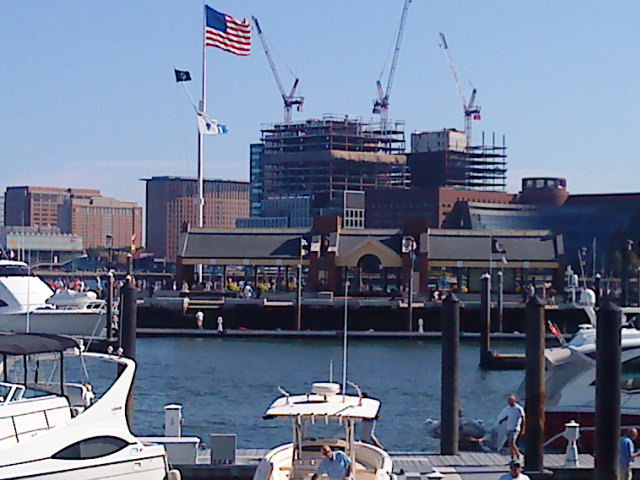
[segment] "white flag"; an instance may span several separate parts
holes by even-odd
[[[216,120],[212,119],[208,117],[202,113],[197,113],[198,121],[198,125],[200,134],[211,135],[225,134],[229,132],[228,131],[227,126],[221,124]]]

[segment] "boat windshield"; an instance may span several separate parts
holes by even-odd
[[[28,267],[25,265],[13,264],[11,265],[0,265],[0,276],[26,276],[30,274]]]
[[[317,419],[315,423],[305,422],[302,429],[302,441],[311,441],[323,439],[346,439],[346,430],[345,425],[335,421],[331,421],[325,423],[324,419]]]

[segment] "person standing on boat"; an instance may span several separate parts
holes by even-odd
[[[638,436],[638,430],[635,428],[630,428],[625,431],[625,435],[621,438],[620,451],[620,480],[631,480],[633,476],[632,469],[632,465],[639,454],[640,456],[640,451],[636,452],[634,442]]]
[[[508,406],[504,409],[504,417],[500,419],[500,423],[505,422],[506,420],[507,440],[511,456],[511,460],[519,460],[521,455],[520,451],[517,445],[517,441],[520,435],[524,434],[525,424],[525,412],[523,407],[517,403],[516,395],[510,395],[507,399]]]
[[[333,452],[333,451],[329,445],[323,445],[321,448],[321,452],[324,458],[320,463],[315,473],[312,475],[311,480],[317,480],[318,475],[327,474],[331,480],[350,480],[352,471],[352,462],[344,452],[340,451]]]
[[[530,477],[522,472],[522,463],[518,460],[513,460],[509,465],[511,471],[500,476],[498,480],[530,480]]]

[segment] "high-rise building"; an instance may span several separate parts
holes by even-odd
[[[71,198],[80,199],[89,199],[93,197],[100,197],[100,190],[33,186],[19,186],[15,187],[7,187],[5,195],[5,225],[10,226],[58,226],[58,209],[67,200]]]
[[[277,123],[262,129],[261,143],[251,147],[252,215],[266,216],[263,203],[267,200],[303,195],[311,196],[311,217],[327,214],[332,210],[339,214],[344,200],[343,191],[364,191],[369,188],[384,187],[406,188],[410,183],[405,151],[404,125],[400,122],[388,122],[383,130],[380,124],[364,122],[360,119],[343,116],[326,115],[322,118],[290,123]]]
[[[179,233],[187,226],[197,226],[197,180],[193,178],[163,176],[146,179],[146,230],[147,248],[158,256],[165,257],[171,261],[175,258]],[[249,216],[249,183],[240,181],[218,180],[204,180],[204,228],[235,228],[236,219]]]
[[[5,199],[4,195],[0,195],[0,226],[4,226],[4,205]]]

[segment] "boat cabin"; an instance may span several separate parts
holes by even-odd
[[[13,335],[0,335],[0,354],[2,359],[0,389],[0,448],[23,441],[66,422],[88,406],[92,393],[89,385],[65,383],[64,375],[64,351],[68,349],[79,349],[79,344],[72,338],[54,335],[34,334],[15,334]]]
[[[391,473],[391,460],[387,453],[375,446],[356,441],[356,427],[364,421],[373,422],[377,417],[380,405],[379,400],[358,395],[341,394],[339,384],[322,382],[313,384],[311,393],[302,395],[285,395],[277,399],[269,408],[262,418],[289,418],[292,422],[293,442],[274,449],[266,456],[268,463],[261,463],[253,480],[261,478],[272,480],[308,479],[317,469],[324,457],[321,450],[323,445],[330,445],[333,451],[341,450],[351,459],[357,480],[375,480],[382,472]]]

